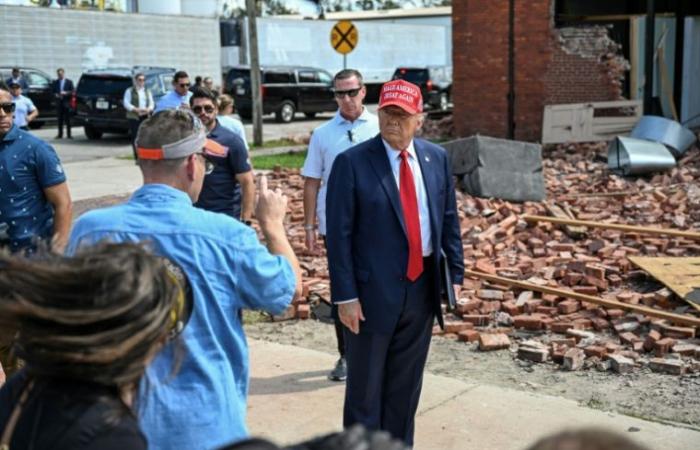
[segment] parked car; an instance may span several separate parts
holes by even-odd
[[[396,69],[392,79],[403,79],[420,87],[425,107],[432,109],[447,110],[451,101],[452,75],[452,67],[448,66],[429,66],[427,67],[400,67]]]
[[[297,112],[302,112],[310,119],[320,112],[337,111],[337,106],[333,94],[333,77],[326,71],[318,68],[299,66],[276,66],[272,67],[261,67],[263,114],[269,114],[274,113],[278,122],[291,122]],[[226,92],[233,96],[237,110],[242,117],[249,119],[252,115],[252,104],[250,78],[250,68],[246,66],[237,66],[229,69],[224,76]]]
[[[76,111],[74,119],[75,125],[84,127],[85,134],[88,139],[100,139],[105,132],[127,134],[130,130],[123,102],[124,91],[133,85],[133,77],[136,73],[143,72],[146,78],[146,87],[151,91],[155,103],[170,90],[173,76],[175,69],[158,67],[143,67],[137,66],[132,68],[118,68],[93,70],[83,73],[77,85],[73,103]]]
[[[56,120],[56,100],[51,91],[51,87],[52,79],[44,72],[37,69],[20,67],[20,71],[27,82],[29,88],[23,91],[23,95],[31,99],[39,111],[39,116],[28,125],[33,129],[39,128],[48,122]],[[11,77],[12,66],[2,66],[0,69],[0,78],[4,81]]]

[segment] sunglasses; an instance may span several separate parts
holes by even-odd
[[[208,156],[204,153],[198,153],[199,156],[201,156],[204,162],[205,168],[205,175],[208,175],[212,173],[215,167],[213,162],[209,160]]]
[[[179,83],[179,87],[184,88],[189,88],[191,85],[191,83]]]
[[[145,80],[145,78],[137,78],[136,80],[140,82],[144,82]]]
[[[215,110],[214,106],[208,105],[203,106],[199,105],[192,107],[192,111],[196,114],[201,114],[202,112],[203,111],[209,114],[213,113]]]
[[[359,88],[352,89],[341,91],[343,90],[336,90],[335,89],[334,94],[336,98],[341,98],[345,96],[346,95],[352,98],[356,97],[358,95],[362,88],[361,87]]]
[[[0,103],[0,109],[2,109],[5,114],[10,114],[14,112],[16,107],[15,103]]]

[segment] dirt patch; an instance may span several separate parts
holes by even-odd
[[[513,351],[479,352],[474,344],[468,344],[437,336],[432,341],[427,370],[432,373],[458,379],[469,383],[488,384],[529,392],[535,392],[574,400],[585,406],[598,409],[612,411],[653,421],[681,423],[694,429],[700,429],[700,373],[681,376],[663,375],[651,372],[648,368],[640,369],[629,374],[621,375],[597,371],[594,367],[575,372],[566,372],[556,363],[535,364],[518,360]],[[289,345],[293,345],[333,354],[336,346],[334,330],[331,325],[315,320],[306,321],[260,322],[246,325],[246,334],[252,338]]]

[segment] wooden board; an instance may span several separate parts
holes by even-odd
[[[696,309],[700,310],[700,302],[697,297],[700,296],[700,257],[641,257],[633,256],[628,258],[633,264],[646,272],[654,278],[666,286]]]
[[[545,105],[542,132],[542,144],[608,140],[620,134],[627,134],[636,124],[642,116],[642,102],[638,100],[622,100],[624,101],[594,102],[577,104]],[[625,115],[607,116],[597,116],[595,112],[607,109],[627,109],[631,112]]]

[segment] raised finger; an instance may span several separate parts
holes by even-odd
[[[259,180],[259,189],[261,193],[266,194],[268,191],[268,181],[266,176],[262,174]]]

